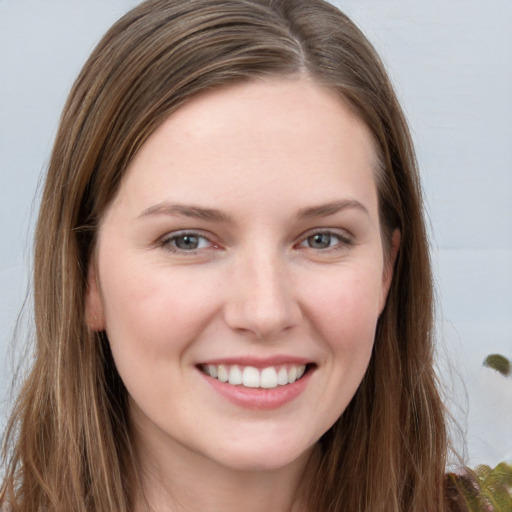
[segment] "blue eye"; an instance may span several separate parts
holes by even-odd
[[[205,237],[193,232],[181,232],[183,233],[178,233],[163,239],[161,243],[163,247],[172,252],[194,252],[194,251],[211,247],[213,244]]]
[[[332,242],[333,237],[328,233],[317,233],[308,237],[306,241],[309,247],[316,249],[324,249],[330,247]]]
[[[346,247],[346,246],[351,244],[350,238],[344,235],[330,231],[319,231],[308,236],[298,245],[301,247],[310,248],[316,250],[333,249]]]

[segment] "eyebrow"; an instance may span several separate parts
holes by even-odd
[[[306,208],[300,210],[297,217],[301,220],[311,219],[317,217],[326,217],[348,209],[356,209],[366,213],[369,217],[369,211],[362,203],[356,200],[348,199],[335,201],[320,205]]]
[[[155,215],[168,215],[192,218],[209,221],[218,222],[231,222],[231,217],[225,213],[217,209],[209,208],[204,208],[196,206],[174,203],[170,203],[165,201],[145,209],[137,218]],[[298,211],[297,218],[300,220],[305,220],[317,217],[326,217],[348,209],[357,209],[369,215],[367,208],[361,203],[355,200],[345,199],[315,206],[304,208]]]
[[[138,216],[140,218],[153,215],[169,215],[185,217],[217,222],[228,222],[231,220],[229,216],[217,209],[208,208],[204,208],[196,206],[165,202],[157,204],[146,209]]]

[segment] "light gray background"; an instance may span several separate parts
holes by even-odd
[[[416,143],[432,230],[432,250],[438,288],[439,369],[447,390],[447,401],[467,440],[467,460],[472,466],[481,463],[494,464],[503,459],[512,460],[512,378],[507,379],[481,366],[486,354],[500,352],[512,359],[512,0],[436,0],[336,0],[336,4],[353,17],[381,53],[402,100]],[[7,355],[15,323],[27,289],[30,275],[31,231],[37,210],[36,186],[47,162],[60,113],[68,91],[83,62],[108,26],[137,2],[133,0],[0,0],[0,354],[5,362],[0,369],[0,394],[7,397],[12,367]],[[7,399],[1,403],[4,419],[10,404]]]

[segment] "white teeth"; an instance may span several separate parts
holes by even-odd
[[[253,367],[248,366],[243,369],[243,384],[245,387],[256,388],[260,387],[260,374],[257,369]]]
[[[236,386],[241,385],[248,388],[259,388],[270,389],[289,384],[291,384],[302,377],[306,370],[306,365],[284,365],[277,367],[272,366],[261,369],[255,367],[249,366],[242,367],[238,365],[214,365],[210,364],[201,366],[201,368],[205,374],[217,379],[221,382]]]
[[[238,385],[242,384],[242,372],[238,366],[237,365],[233,365],[230,369],[229,374],[229,383],[232,385]]]
[[[277,373],[274,367],[269,367],[262,370],[261,375],[261,388],[274,388],[278,386],[277,379]]]
[[[282,366],[277,373],[277,381],[278,385],[284,385],[288,384],[288,372],[285,366]]]
[[[217,369],[217,373],[218,373],[217,377],[219,381],[223,382],[227,382],[229,379],[229,375],[227,370],[225,366],[221,365],[219,365]]]

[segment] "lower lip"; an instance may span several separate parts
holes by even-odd
[[[214,390],[234,404],[245,408],[261,410],[271,410],[281,407],[297,398],[305,389],[313,372],[311,369],[298,380],[291,384],[280,386],[273,388],[249,388],[241,386],[235,386],[228,383],[224,383],[201,372],[200,373],[206,381]]]

